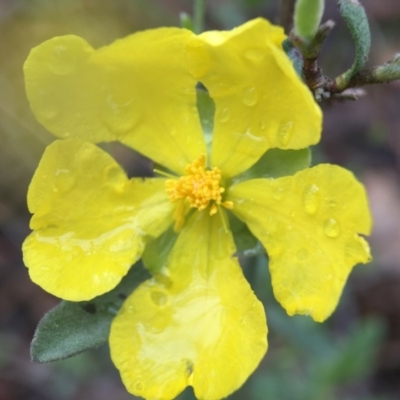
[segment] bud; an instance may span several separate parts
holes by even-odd
[[[325,0],[297,0],[295,5],[294,22],[294,30],[296,35],[300,37],[305,39],[310,40],[314,37],[317,31],[321,21],[324,9],[325,4]]]

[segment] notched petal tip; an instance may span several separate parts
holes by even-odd
[[[359,234],[369,234],[371,227],[371,216],[364,187],[357,181],[352,173],[340,167],[326,164],[322,164],[315,167],[300,171],[294,175],[273,180],[259,179],[242,182],[231,188],[228,193],[228,199],[235,203],[234,213],[247,224],[252,232],[264,245],[269,255],[272,284],[275,296],[290,315],[297,313],[310,315],[317,321],[323,321],[333,312],[336,307],[348,276],[354,266],[359,263],[366,263],[371,259],[369,245]]]
[[[228,32],[205,32],[196,39],[203,41],[203,46],[199,45],[192,49],[188,57],[199,71],[203,66],[199,79],[207,88],[216,105],[211,160],[212,165],[220,167],[226,177],[232,177],[244,171],[256,162],[270,148],[300,149],[319,142],[323,115],[308,89],[301,81],[281,45],[285,37],[281,27],[274,26],[262,19],[256,19]]]
[[[184,165],[206,150],[196,109],[195,87],[197,80],[190,74],[185,57],[185,46],[195,35],[183,29],[173,28],[160,28],[136,33],[96,50],[80,38],[72,35],[50,39],[32,50],[24,66],[27,95],[33,111],[39,122],[58,137],[77,137],[93,143],[117,140],[131,147],[162,165],[176,172],[183,172]]]
[[[128,179],[124,171],[111,156],[93,144],[74,139],[54,141],[46,150],[30,185],[28,196],[29,209],[34,213],[30,226],[34,230],[24,243],[24,260],[28,268],[32,280],[49,292],[66,300],[77,301],[87,300],[113,289],[142,254],[147,236],[159,236],[172,221],[173,208],[166,196],[164,189],[165,182],[161,179]]]
[[[130,393],[150,399],[173,399],[188,385],[193,386],[197,398],[211,400],[221,399],[240,387],[257,366],[266,351],[266,322],[263,308],[246,281],[236,260],[231,257],[234,247],[232,236],[224,232],[220,218],[211,217],[205,212],[195,213],[182,230],[168,260],[166,271],[168,284],[158,276],[142,285],[130,296],[113,322],[110,337],[110,347],[113,361],[120,370],[124,382]],[[196,257],[188,250],[196,245]]]

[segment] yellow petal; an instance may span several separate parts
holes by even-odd
[[[262,179],[252,180],[240,183],[230,189],[227,198],[234,202],[233,212],[248,225],[253,234],[263,243],[270,257],[270,268],[274,293],[277,299],[291,316],[296,313],[311,315],[317,322],[326,319],[335,309],[348,275],[355,264],[368,262],[370,258],[369,246],[358,233],[369,234],[371,229],[371,217],[364,188],[354,177],[352,173],[340,167],[326,164],[301,171],[294,175],[273,180]]]
[[[144,283],[127,299],[112,325],[110,339],[111,355],[129,392],[149,400],[173,400],[187,385],[193,385],[197,399],[218,400],[225,397],[242,385],[261,360],[266,350],[266,321],[262,305],[255,297],[243,275],[237,260],[233,255],[235,249],[231,233],[225,232],[218,214],[212,217],[205,211],[195,213],[182,231],[173,249],[163,274]]]
[[[205,152],[205,145],[197,112],[195,88],[197,81],[188,71],[185,60],[185,44],[194,35],[188,31],[176,28],[160,28],[134,34],[95,51],[87,42],[80,38],[72,35],[54,38],[33,49],[24,66],[27,94],[32,108],[38,120],[51,132],[60,137],[74,137],[93,142],[118,140],[176,172],[183,173],[184,167]]]
[[[263,153],[269,148],[296,149],[304,148],[319,141],[320,136],[322,115],[310,92],[297,75],[290,61],[280,45],[285,38],[282,28],[273,26],[263,19],[255,19],[229,32],[204,32],[195,41],[189,42],[188,51],[192,72],[207,88],[216,105],[211,161],[211,165],[221,168],[225,176],[232,177],[247,169],[258,160]]]
[[[28,206],[33,215],[30,226],[34,231],[26,240],[23,247],[25,264],[27,265],[32,280],[50,293],[66,300],[78,301],[87,300],[113,289],[127,272],[133,263],[141,256],[146,236],[159,236],[172,220],[173,207],[167,198],[164,189],[165,179],[128,179],[119,165],[106,153],[93,144],[83,142],[76,139],[69,139],[62,141],[56,141],[47,148],[30,185],[28,195]]]

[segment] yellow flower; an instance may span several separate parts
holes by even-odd
[[[337,166],[321,165],[279,179],[252,179],[239,182],[231,179],[250,168],[269,148],[301,149],[318,142],[321,128],[321,113],[307,88],[302,84],[281,47],[283,30],[257,18],[229,32],[207,32],[197,36],[185,29],[163,28],[138,33],[95,51],[83,39],[73,36],[57,37],[33,49],[25,65],[27,95],[36,117],[47,129],[62,139],[47,147],[29,188],[28,201],[33,232],[24,243],[24,258],[32,280],[54,295],[73,301],[87,300],[111,290],[141,256],[148,241],[159,236],[173,223],[179,235],[161,271],[131,294],[113,322],[110,338],[111,355],[128,390],[147,399],[174,399],[187,385],[193,385],[197,398],[208,400],[224,398],[239,387],[258,365],[266,350],[266,322],[263,308],[243,276],[236,257],[232,234],[226,227],[228,209],[244,222],[268,251],[273,288],[276,297],[289,314],[310,314],[317,322],[327,318],[336,306],[348,274],[356,263],[366,263],[370,258],[368,244],[358,234],[369,234],[371,221],[364,189],[351,173]],[[172,178],[130,179],[110,156],[93,143],[117,140],[147,156],[175,174]],[[196,105],[196,86],[199,82],[206,87],[216,106],[211,146],[206,146]]]

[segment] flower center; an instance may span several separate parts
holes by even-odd
[[[166,191],[170,201],[174,202],[183,199],[187,200],[191,208],[197,208],[199,211],[204,209],[211,203],[209,214],[214,216],[218,211],[218,206],[222,206],[229,209],[233,209],[233,203],[230,201],[222,201],[222,193],[226,190],[220,186],[221,182],[221,173],[220,169],[215,167],[208,171],[205,166],[206,157],[203,155],[185,168],[186,174],[178,179],[166,180]]]

